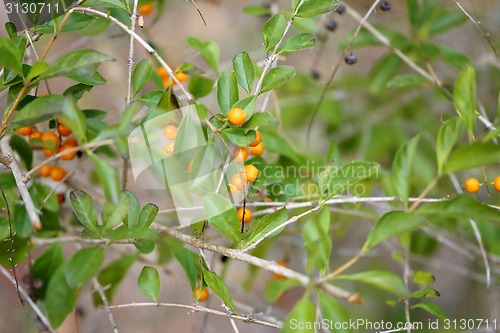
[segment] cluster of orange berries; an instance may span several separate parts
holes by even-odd
[[[257,179],[259,172],[257,168],[253,165],[249,164],[244,166],[242,172],[235,173],[232,177],[229,186],[230,192],[234,194],[243,189],[248,182],[252,182]],[[256,130],[256,139],[247,147],[236,147],[233,152],[233,158],[235,162],[242,163],[247,159],[249,151],[254,156],[261,156],[264,150],[264,146],[262,142],[262,137],[260,131]],[[240,126],[245,123],[247,116],[246,112],[240,108],[233,108],[228,112],[228,122],[235,126]],[[252,219],[252,212],[246,208],[240,208],[237,212],[239,221],[246,224]]]
[[[137,13],[140,15],[145,16],[149,15],[154,12],[154,7],[152,3],[145,3],[147,4],[140,5],[137,9]]]
[[[480,190],[481,184],[478,179],[474,178],[469,178],[465,181],[464,186],[465,190],[470,193],[476,193]],[[500,176],[497,176],[493,182],[493,185],[496,191],[500,192]]]
[[[164,67],[159,67],[155,69],[155,71],[160,77],[162,79],[163,85],[166,88],[172,85],[173,88],[176,84],[176,81],[172,80],[171,80],[170,76],[167,71]],[[189,79],[189,75],[178,70],[180,69],[178,68],[174,70],[175,76],[180,83],[184,83],[185,82]]]
[[[36,141],[42,141],[44,156],[49,157],[56,153],[60,153],[79,146],[79,142],[74,138],[70,137],[62,141],[62,137],[66,137],[72,134],[72,130],[67,126],[59,122],[58,121],[56,129],[57,134],[51,131],[48,131],[44,133],[32,126],[28,126],[20,128],[16,132],[23,136],[27,136],[29,141],[32,146],[36,147],[41,145]],[[66,175],[68,171],[64,168],[59,166],[45,165],[38,170],[40,177],[49,177],[55,181],[61,181]],[[60,159],[66,161],[74,159],[77,154],[77,151],[70,151],[60,156]]]

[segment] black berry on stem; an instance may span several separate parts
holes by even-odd
[[[380,3],[380,9],[383,11],[389,11],[391,9],[391,5],[389,1],[385,0]]]
[[[347,54],[344,59],[346,64],[351,65],[353,65],[357,63],[357,57],[354,53],[350,52],[352,53]]]

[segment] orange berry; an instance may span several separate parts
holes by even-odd
[[[185,82],[189,79],[189,75],[185,73],[181,72],[177,72],[175,75],[175,76],[180,83],[184,83]],[[175,82],[174,83],[175,85]]]
[[[18,128],[20,129],[16,130],[17,133],[24,136],[30,135],[33,131],[33,126],[25,126],[27,127]]]
[[[177,128],[175,125],[170,124],[166,126],[165,126],[163,130],[164,135],[166,139],[170,140],[174,140],[176,138]]]
[[[209,296],[208,288],[206,286],[203,290],[199,290],[202,289],[198,286],[199,287],[196,287],[194,292],[193,293],[194,298],[198,301],[201,302],[203,302],[207,300]]]
[[[495,190],[500,192],[500,176],[496,177],[493,183]]]
[[[241,174],[237,173],[233,175],[231,179],[231,184],[236,187],[237,190],[242,190],[246,184],[246,182],[244,176]]]
[[[50,174],[50,178],[55,181],[60,181],[64,178],[67,173],[67,170],[61,167],[60,167],[57,166],[52,168]]]
[[[52,170],[52,166],[50,165],[43,165],[38,171],[38,172],[41,177],[46,177],[50,176],[51,170]]]
[[[169,75],[167,71],[164,67],[159,67],[155,69],[156,73],[164,80],[164,79],[168,79],[169,77]]]
[[[235,162],[239,163],[243,163],[247,158],[248,156],[248,152],[246,148],[240,147],[236,147],[233,152],[233,154],[232,156]]]
[[[58,126],[58,130],[61,136],[69,136],[72,132],[71,128],[61,123]]]
[[[47,157],[51,157],[53,155],[53,151],[51,149],[45,148],[43,150],[45,156]]]
[[[58,147],[60,142],[59,139],[59,138],[55,133],[51,132],[47,132],[42,135],[41,140],[44,142],[50,141],[50,140],[54,142],[54,146],[57,148]]]
[[[175,142],[170,142],[170,143],[163,147],[162,149],[162,153],[168,155],[172,154],[174,151]]]
[[[477,179],[475,178],[470,178],[466,180],[464,185],[467,192],[472,193],[477,193],[479,190],[481,185]]]
[[[262,142],[261,142],[254,147],[250,147],[250,154],[252,154],[254,156],[260,156],[262,155],[264,150],[264,146]]]
[[[78,139],[72,138],[68,138],[64,140],[63,145],[66,146],[70,146],[77,147],[79,144],[77,140]]]
[[[275,273],[273,273],[274,278],[275,278],[279,280],[284,280],[286,279],[283,275]],[[288,267],[287,263],[285,262],[286,261],[281,260],[277,261],[277,263],[279,266],[285,267]]]
[[[34,139],[42,140],[41,139],[41,138],[43,134],[41,131],[36,130],[34,131],[33,132],[29,134],[28,138],[30,142]]]
[[[228,185],[229,189],[231,194],[234,194],[238,193],[238,188],[234,185],[232,183]]]
[[[150,15],[154,10],[153,4],[152,3],[149,3],[139,6],[137,10],[138,14],[139,14],[143,16]]]
[[[256,138],[255,140],[252,144],[248,145],[251,147],[255,147],[261,143],[262,141],[262,137],[260,131],[256,130],[255,133],[256,131]]]
[[[72,160],[77,154],[76,150],[65,154],[60,157],[61,160]],[[63,152],[69,149],[75,148],[73,147],[75,146],[68,145],[64,145],[59,148],[58,152]]]
[[[249,223],[252,217],[252,213],[249,209],[245,208],[241,208],[237,210],[238,219],[240,222]]]
[[[244,124],[246,119],[246,113],[243,109],[239,108],[234,108],[229,111],[228,116],[228,121],[232,124],[236,126],[240,126]]]
[[[58,204],[61,205],[65,200],[65,195],[62,193],[58,193],[57,196]]]
[[[248,182],[252,182],[255,181],[258,176],[259,172],[257,168],[254,166],[250,164],[244,167],[245,175],[245,177]]]

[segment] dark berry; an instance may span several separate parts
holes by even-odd
[[[347,54],[344,59],[346,64],[351,65],[353,65],[357,63],[357,57],[354,53],[350,52],[352,53]]]
[[[331,19],[326,23],[326,25],[325,26],[327,30],[332,31],[332,32],[336,30],[337,26],[337,22],[335,20]]]
[[[391,9],[391,5],[389,1],[385,0],[380,3],[380,9],[383,11],[389,11]]]
[[[315,69],[312,69],[310,73],[311,77],[315,80],[319,80],[321,77],[321,75],[319,71]]]
[[[345,13],[346,9],[344,5],[340,4],[336,10],[337,13],[341,15],[344,13]]]

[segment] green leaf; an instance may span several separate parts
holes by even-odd
[[[368,284],[390,293],[402,298],[409,296],[409,291],[401,277],[393,273],[388,271],[376,270],[372,270],[350,275],[342,275],[335,277],[335,280],[342,280],[357,281]]]
[[[244,13],[257,16],[261,16],[270,15],[271,12],[270,9],[262,6],[245,6],[243,10]]]
[[[92,152],[88,152],[96,168],[98,178],[101,185],[103,186],[105,195],[108,200],[113,203],[117,203],[119,199],[120,186],[119,177],[118,173],[116,168],[93,153]]]
[[[55,329],[63,323],[65,319],[72,311],[76,302],[76,289],[69,286],[66,277],[66,271],[67,261],[66,263],[59,266],[59,267],[50,280],[47,288],[45,306],[50,323]]]
[[[318,16],[322,14],[330,12],[336,9],[339,4],[337,0],[305,0],[299,8],[296,17],[307,18]]]
[[[247,241],[245,246],[248,246],[255,242],[259,239],[264,235],[283,223],[288,220],[288,214],[286,208],[282,208],[270,214],[265,215],[264,217],[259,220],[252,222],[252,229],[248,231]],[[269,239],[279,234],[283,229],[280,229],[270,236]]]
[[[438,169],[439,174],[443,173],[443,169],[448,158],[452,150],[460,137],[463,133],[465,129],[465,125],[462,117],[453,117],[448,120],[440,127],[437,138],[436,153]]]
[[[22,65],[23,59],[22,55],[17,47],[13,41],[8,38],[4,36],[0,36],[0,67],[2,67],[13,70],[17,75],[23,76],[22,69]]]
[[[194,37],[188,37],[187,41],[189,45],[197,50],[214,71],[216,73],[218,73],[218,65],[220,58],[220,49],[216,42],[210,41],[204,43]]]
[[[349,313],[342,304],[330,296],[321,293],[319,296],[320,307],[323,318],[334,322],[343,323],[349,323],[351,320]],[[352,333],[352,329],[348,325],[344,327],[341,324],[338,329],[334,326],[335,327],[329,327],[330,332],[335,333]]]
[[[316,319],[315,306],[307,296],[303,296],[295,305],[291,311],[284,320],[283,327],[281,331],[283,333],[314,333],[315,331],[313,325],[306,325],[309,323],[314,323]],[[300,327],[297,323],[301,323]]]
[[[253,128],[259,126],[278,126],[280,123],[278,119],[276,118],[271,114],[267,112],[261,112],[257,113],[254,113],[252,116],[248,121],[246,125],[249,128]]]
[[[5,29],[10,39],[12,39],[16,37],[17,35],[17,28],[14,23],[10,22],[6,22],[5,25]]]
[[[130,268],[140,256],[138,253],[130,254],[112,262],[106,267],[100,271],[97,277],[99,283],[103,288],[107,299],[109,303],[112,303],[115,294],[118,287],[121,282],[126,276]],[[93,295],[94,303],[96,307],[103,305],[102,300],[98,292],[96,290]]]
[[[261,93],[275,89],[289,81],[293,79],[296,73],[295,69],[290,66],[278,66],[271,69],[266,75],[263,80],[262,87],[260,93]]]
[[[255,141],[256,137],[255,131],[247,131],[246,129],[240,128],[231,128],[224,130],[222,133],[230,142],[240,147],[245,147],[249,145],[253,142]]]
[[[192,290],[194,291],[196,287],[197,279],[197,272],[198,262],[199,256],[195,253],[183,247],[175,247],[171,249],[173,254],[183,269],[187,277]]]
[[[71,288],[80,288],[86,282],[96,275],[96,274],[104,260],[104,250],[100,247],[91,247],[87,248],[84,248],[78,251],[69,258],[67,263],[65,272],[66,274],[66,281]]]
[[[419,285],[426,286],[431,284],[435,282],[435,278],[432,273],[431,273],[427,271],[423,271],[419,270],[420,271],[417,271],[412,274],[412,278],[414,283]]]
[[[27,140],[24,139],[17,135],[13,135],[10,140],[10,144],[14,151],[18,153],[24,165],[27,170],[31,170],[32,166],[33,158],[33,147],[29,144]]]
[[[109,9],[110,8],[117,8],[129,11],[128,6],[123,2],[119,0],[86,0],[80,5],[87,7],[100,7]]]
[[[426,300],[419,303],[415,304],[411,306],[411,310],[419,308],[433,315],[442,320],[447,319],[448,317],[444,311],[436,304]]]
[[[380,59],[372,68],[370,72],[370,92],[377,94],[381,92],[381,91],[385,89],[389,81],[396,75],[403,63],[403,61],[396,54],[390,53]]]
[[[233,68],[237,76],[238,82],[244,90],[248,93],[251,91],[255,77],[255,70],[254,65],[250,57],[247,52],[241,52],[236,55],[233,59]]]
[[[104,203],[102,209],[102,221],[104,230],[112,229],[118,225],[124,220],[127,215],[129,211],[130,199],[128,195],[124,192],[121,192],[119,196],[119,200],[117,204],[114,204],[107,202]]]
[[[276,14],[269,19],[264,25],[262,31],[262,36],[267,55],[272,51],[273,51],[283,37],[285,32],[286,26],[286,20],[283,14]]]
[[[15,205],[12,217],[12,226],[15,233],[18,237],[23,238],[29,238],[32,232],[32,226],[28,215],[26,209],[24,205],[19,205]]]
[[[467,16],[462,12],[458,10],[452,10],[448,11],[439,11],[436,19],[432,23],[429,29],[429,35],[435,35],[440,34],[449,30],[463,23],[467,20]]]
[[[160,290],[160,277],[158,272],[155,268],[148,266],[144,266],[139,276],[138,281],[138,286],[140,291],[146,296],[152,298],[156,303]]]
[[[453,99],[456,110],[463,118],[470,135],[472,135],[474,129],[476,117],[477,117],[476,112],[477,107],[476,102],[476,92],[475,71],[473,67],[467,67],[460,72],[454,84],[454,97]]]
[[[265,149],[286,157],[292,160],[297,162],[301,162],[302,158],[299,153],[297,153],[287,141],[278,134],[276,133],[276,129],[268,127],[266,128],[258,128],[262,136],[262,141],[265,145]]]
[[[63,55],[54,62],[39,79],[45,79],[53,77],[74,75],[88,77],[93,76],[100,64],[107,61],[115,61],[112,57],[93,50],[77,50]]]
[[[406,207],[408,206],[408,200],[410,189],[410,179],[412,162],[415,152],[420,136],[416,136],[404,144],[397,152],[392,165],[391,173],[395,191]]]
[[[155,204],[149,203],[142,208],[138,220],[138,225],[144,227],[148,227],[152,224],[158,213],[159,209]]]
[[[206,96],[210,94],[214,85],[214,81],[208,78],[202,76],[194,75],[190,78],[188,87],[189,91],[195,99],[197,99]]]
[[[78,220],[88,229],[94,232],[98,232],[97,225],[98,221],[97,216],[97,212],[95,207],[93,201],[89,195],[84,192],[79,190],[75,190],[70,193],[70,200],[75,214]]]
[[[463,194],[446,201],[429,203],[418,209],[416,213],[426,216],[431,216],[435,215],[440,216],[449,217],[457,219],[465,219],[469,218],[480,221],[487,221],[500,224],[500,211],[481,202],[469,195]]]
[[[420,299],[421,298],[425,298],[440,297],[440,293],[436,290],[431,288],[424,288],[411,293],[410,298]]]
[[[53,244],[46,248],[42,254],[38,256],[32,265],[30,270],[32,275],[33,279],[39,279],[42,283],[42,288],[37,291],[37,295],[40,299],[44,300],[46,296],[46,291],[48,287],[50,281],[58,269],[63,264],[64,260],[63,252],[61,244]]]
[[[240,225],[234,205],[228,200],[222,196],[216,193],[210,193],[203,197],[203,205],[210,224],[224,236],[238,244],[241,242],[242,235],[240,229]]]
[[[151,76],[152,70],[152,64],[150,60],[146,59],[143,59],[137,63],[133,70],[132,76],[133,92],[133,97],[135,97],[138,92],[147,84]]]
[[[144,240],[139,240],[134,242],[134,245],[141,253],[146,254],[152,253],[154,251],[155,247],[156,244],[154,240],[148,239],[142,239]]]
[[[497,163],[500,161],[500,150],[498,145],[490,142],[476,142],[469,145],[459,147],[449,158],[444,167],[443,173],[453,173],[457,171],[474,168]]]
[[[271,302],[273,303],[277,301],[281,297],[282,297],[285,292],[290,289],[299,286],[301,286],[300,282],[295,279],[287,279],[283,280],[277,279],[271,279],[266,285],[264,293],[264,297],[267,302]]]
[[[313,47],[316,43],[315,36],[309,33],[302,33],[297,35],[296,35],[289,38],[284,44],[280,52],[294,52],[306,49]]]
[[[224,303],[228,307],[229,307],[234,314],[237,314],[236,308],[234,306],[231,296],[227,287],[217,274],[207,269],[206,267],[202,266],[203,278],[205,282],[210,288]]]
[[[244,110],[247,115],[246,119],[248,120],[253,115],[255,110],[256,102],[257,97],[253,95],[247,97],[240,100],[234,104],[233,104],[232,108],[240,108]],[[247,127],[249,126],[244,126]]]
[[[137,221],[140,213],[140,205],[139,201],[135,195],[131,192],[127,190],[125,190],[122,192],[128,195],[129,199],[129,206],[128,213],[124,220],[124,224],[130,229],[137,225]]]
[[[36,61],[32,66],[26,78],[30,80],[33,79],[42,74],[47,70],[48,66],[48,64],[44,61]]]
[[[340,167],[334,164],[330,165],[323,171],[319,174],[319,186],[322,193],[327,192],[327,199],[342,193],[354,185],[365,179],[367,179],[378,173],[379,165],[372,162],[356,161],[352,161]]]
[[[16,115],[13,120],[13,124],[14,128],[32,125],[47,121],[62,114],[63,105],[65,101],[65,97],[61,95],[49,95],[37,98],[21,109]]]
[[[237,78],[235,71],[224,71],[219,77],[217,84],[217,98],[219,106],[223,114],[227,115],[230,110],[235,103],[239,100],[239,96]]]
[[[332,241],[329,232],[331,219],[330,216],[330,211],[328,207],[323,207],[316,218],[313,218],[306,222],[302,229],[302,233],[304,241],[304,246],[307,252],[307,270],[310,274],[315,267],[321,272],[325,272],[329,266],[330,255],[332,246]]]
[[[86,142],[87,120],[83,112],[78,108],[74,99],[72,96],[66,96],[63,106],[63,114],[59,116],[60,120],[66,125],[71,128],[74,133],[82,142]]]
[[[395,76],[390,80],[388,81],[386,86],[389,88],[401,88],[405,87],[421,85],[430,83],[428,80],[418,74],[412,73],[406,73],[399,75]]]
[[[365,253],[378,244],[383,241],[407,231],[413,230],[426,223],[425,219],[418,215],[401,211],[393,211],[382,215],[368,235],[362,250],[363,253]]]

